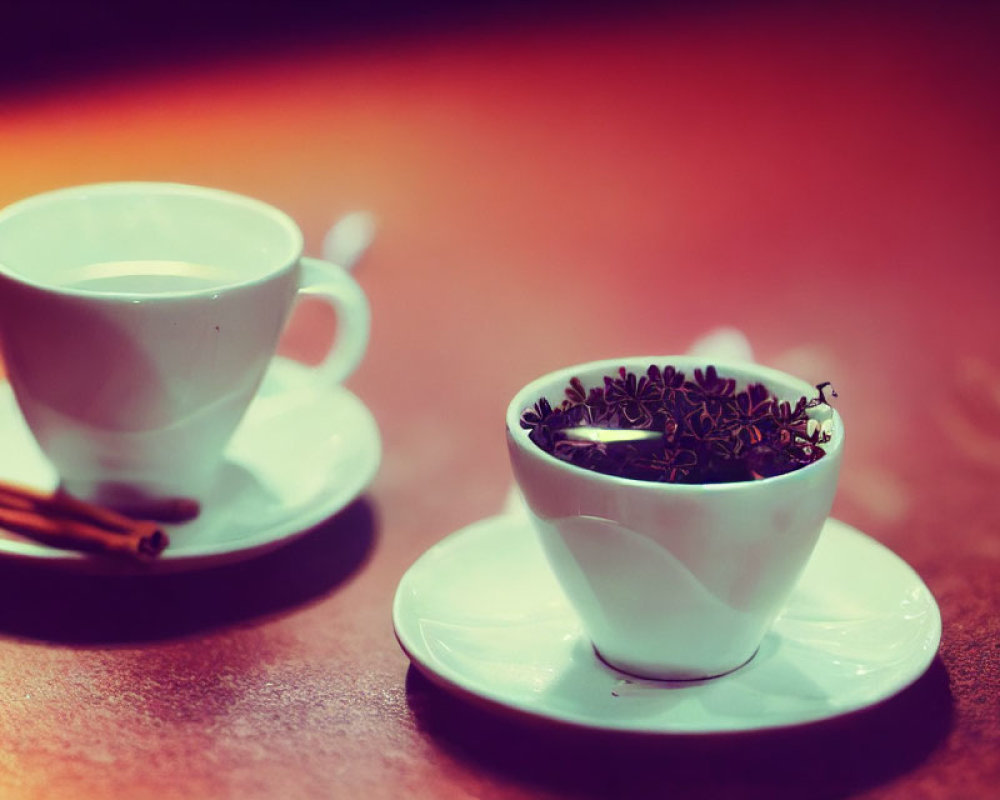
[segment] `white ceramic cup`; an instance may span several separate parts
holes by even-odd
[[[553,571],[601,658],[614,667],[639,677],[658,679],[698,679],[720,675],[738,668],[752,658],[808,561],[833,503],[845,436],[839,414],[824,404],[809,412],[829,426],[832,436],[822,458],[798,470],[760,480],[698,485],[654,482],[610,476],[562,461],[533,443],[520,423],[521,414],[543,397],[557,407],[571,378],[578,376],[586,387],[603,386],[603,375],[615,377],[620,365],[641,377],[650,365],[672,365],[692,379],[694,370],[714,363],[720,375],[736,378],[740,389],[750,383],[763,383],[782,400],[817,396],[815,387],[783,373],[753,364],[729,364],[686,356],[658,356],[593,362],[559,370],[533,381],[517,393],[508,407],[505,424],[513,472]]]
[[[311,295],[331,303],[337,315],[337,334],[325,359],[314,370],[318,388],[337,385],[355,370],[366,351],[370,324],[369,303],[357,283],[339,266],[303,257],[302,232],[288,215],[260,201],[225,191],[171,183],[123,182],[65,188],[27,198],[0,211],[0,341],[8,377],[24,418],[69,493],[108,505],[131,508],[175,496],[198,498],[207,489],[229,439],[261,383],[297,296]]]

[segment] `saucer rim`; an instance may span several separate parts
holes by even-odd
[[[827,519],[821,536],[832,530],[834,537],[855,538],[913,581],[915,589],[922,588],[929,614],[922,640],[923,647],[914,649],[908,670],[874,695],[853,704],[790,719],[759,720],[752,725],[686,725],[644,724],[625,719],[603,721],[527,704],[519,698],[504,698],[502,692],[468,679],[451,668],[438,669],[430,658],[423,658],[406,632],[407,624],[404,620],[407,586],[413,574],[463,537],[483,534],[479,529],[505,522],[530,526],[530,522],[514,499],[508,502],[503,513],[480,519],[449,534],[424,551],[408,568],[398,583],[392,606],[392,624],[396,641],[415,669],[434,685],[479,707],[505,715],[538,723],[559,725],[579,729],[625,735],[684,737],[747,735],[764,732],[797,729],[852,715],[877,706],[909,688],[927,672],[938,653],[942,634],[942,619],[936,599],[917,572],[904,560],[885,545],[852,526],[832,517]],[[744,666],[718,677],[700,680],[663,682],[673,687],[680,685],[693,690],[718,682],[739,680],[744,668],[753,662],[752,658]],[[598,664],[625,681],[654,685],[658,682],[636,678],[603,662],[595,651],[591,669]]]
[[[175,541],[157,559],[147,562],[135,562],[106,558],[68,549],[53,547],[40,542],[0,535],[0,560],[10,563],[22,562],[56,569],[75,570],[97,574],[144,574],[198,570],[255,558],[285,545],[304,535],[354,502],[368,488],[378,471],[382,458],[382,443],[378,425],[371,411],[359,397],[341,384],[319,390],[309,387],[323,402],[348,407],[351,425],[343,426],[353,441],[371,440],[366,449],[369,457],[358,464],[348,488],[333,493],[317,492],[315,500],[306,510],[299,510],[279,522],[270,523],[264,532],[256,531],[240,538],[202,543],[194,541],[178,546]],[[311,368],[291,358],[275,356],[261,387],[273,376],[288,383],[305,380]],[[11,386],[5,376],[0,375],[0,414],[19,413]],[[246,417],[234,433],[233,441],[237,441],[246,422]],[[181,529],[180,525],[164,524],[168,534]],[[40,450],[37,456],[49,466]]]

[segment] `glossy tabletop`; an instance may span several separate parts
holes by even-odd
[[[63,52],[50,72],[10,69],[0,88],[0,205],[55,186],[120,179],[170,180],[224,187],[275,203],[301,222],[312,255],[340,214],[366,208],[378,219],[377,237],[355,272],[373,304],[373,336],[366,362],[347,384],[377,420],[383,447],[379,473],[361,497],[302,537],[255,559],[177,574],[103,577],[0,558],[0,798],[534,798],[538,797],[987,798],[1000,782],[1000,265],[1000,16],[986,4],[638,4],[576,14],[560,3],[543,11],[515,3],[460,18],[389,8],[393,21],[352,25],[350,13],[325,24],[258,29],[225,47],[176,36],[145,59],[138,45],[86,67]],[[944,625],[940,649],[926,673],[899,695],[853,714],[797,728],[703,736],[651,735],[586,729],[510,714],[449,693],[412,668],[392,633],[392,598],[407,568],[444,536],[502,510],[512,487],[502,428],[507,400],[527,380],[573,362],[643,353],[681,354],[720,327],[741,331],[759,361],[835,387],[849,437],[833,516],[885,545],[916,571],[936,598]],[[309,363],[336,331],[322,309],[301,306],[281,347],[284,355]]]

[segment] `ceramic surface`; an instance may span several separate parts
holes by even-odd
[[[474,524],[444,539],[419,558],[404,575],[395,594],[393,617],[397,638],[414,665],[434,682],[462,695],[504,710],[591,728],[650,733],[680,734],[743,731],[792,726],[838,716],[874,704],[904,689],[924,672],[935,655],[942,632],[938,604],[917,574],[891,551],[848,525],[831,519],[786,606],[750,662],[725,676],[699,681],[653,681],[637,679],[613,669],[597,657],[579,620],[552,574],[524,513],[507,513]]]
[[[369,339],[368,305],[364,294],[347,272],[335,265],[301,258],[302,235],[295,223],[281,211],[247,197],[208,188],[165,183],[127,182],[74,187],[38,195],[0,210],[0,339],[10,383],[30,429],[72,493],[109,505],[138,505],[145,499],[194,494],[211,477],[236,426],[254,396],[275,349],[296,296],[307,295],[325,299],[338,313],[338,333],[315,379],[331,384],[341,381],[359,364]]]
[[[715,364],[720,375],[735,378],[739,388],[762,382],[781,399],[814,398],[815,387],[778,371],[747,363],[728,363],[687,356],[654,356],[595,362],[563,369],[530,383],[510,402],[506,421],[511,464],[547,556],[556,575],[602,657],[626,671],[643,677],[693,679],[721,674],[746,662],[757,648],[808,559],[833,502],[843,450],[843,424],[835,409],[822,404],[810,414],[831,428],[825,456],[803,468],[763,480],[697,485],[623,479],[578,467],[557,459],[533,443],[519,423],[521,413],[544,397],[556,408],[571,378],[578,377],[589,391],[623,366],[640,378],[650,365],[673,365],[693,382],[695,369]]]
[[[166,571],[209,566],[253,556],[288,542],[342,509],[362,492],[377,472],[381,456],[380,434],[372,414],[356,396],[342,387],[317,389],[308,368],[279,357],[274,361],[259,392],[225,452],[223,465],[210,487],[199,518],[184,525],[165,526],[172,542],[156,562],[134,566],[57,549],[0,530],[0,556],[94,571]],[[55,470],[40,451],[18,413],[8,384],[1,384],[0,393],[0,478],[43,489],[55,488],[58,480]]]

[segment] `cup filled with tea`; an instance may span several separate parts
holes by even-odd
[[[706,679],[727,673],[751,661],[809,559],[833,503],[843,451],[844,429],[827,384],[815,386],[779,371],[751,363],[721,363],[690,356],[654,356],[590,362],[558,370],[532,381],[515,394],[506,411],[506,432],[513,473],[550,566],[600,658],[613,667],[641,678],[669,680]]]
[[[341,383],[361,363],[369,338],[369,306],[364,292],[344,269],[303,255],[303,233],[287,214],[261,201],[227,191],[175,183],[121,182],[69,187],[30,197],[0,210],[0,345],[8,378],[20,410],[35,439],[60,476],[62,490],[83,500],[138,513],[172,497],[199,499],[208,488],[228,442],[261,383],[297,298],[308,295],[329,302],[337,316],[337,331],[328,353],[312,372],[318,387]]]

